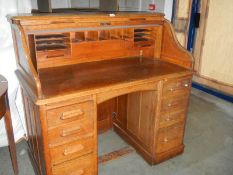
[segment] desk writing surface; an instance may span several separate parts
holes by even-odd
[[[78,91],[82,91],[96,89],[112,85],[116,85],[121,83],[134,82],[134,81],[147,79],[155,77],[159,79],[169,75],[184,72],[188,72],[187,69],[165,62],[151,59],[147,58],[142,58],[140,62],[140,58],[135,57],[133,58],[124,58],[105,61],[99,61],[79,64],[68,66],[48,68],[39,70],[39,74],[42,86],[42,90],[44,98],[48,98],[60,95],[64,95]]]

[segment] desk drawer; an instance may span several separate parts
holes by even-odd
[[[92,138],[94,134],[94,121],[92,117],[88,117],[90,118],[84,118],[84,119],[68,123],[52,129],[48,129],[49,147],[54,147],[74,141],[83,139]]]
[[[180,78],[175,80],[169,81],[165,81],[163,87],[163,96],[178,95],[186,93],[189,93],[191,86],[191,81],[192,83],[191,77],[183,77],[185,78]]]
[[[59,165],[53,167],[52,169],[53,175],[94,175],[95,171],[95,164],[96,162],[93,154],[88,154],[90,155],[80,157],[80,158],[74,160],[68,161]]]
[[[93,101],[87,101],[87,102],[76,104],[71,105],[63,107],[56,108],[54,109],[48,110],[47,114],[47,118],[48,126],[49,128],[60,125],[61,124],[67,123],[84,119],[85,118],[89,118],[93,117],[93,113],[94,107]]]
[[[179,123],[179,124],[174,125],[170,127],[164,128],[159,130],[158,137],[158,142],[156,152],[160,153],[163,152],[168,151],[168,150],[178,146],[182,144],[183,143],[183,139],[184,125],[183,123]]]
[[[161,113],[161,115],[159,125],[160,128],[167,127],[180,122],[184,122],[185,118],[186,112],[185,110],[180,110],[176,111],[172,111]]]
[[[188,101],[189,97],[188,95],[184,95],[179,97],[165,98],[162,100],[162,105],[161,110],[165,112],[168,111],[179,110],[177,109],[183,110],[187,108]]]
[[[86,138],[88,139],[84,139],[76,141],[56,147],[50,149],[51,158],[52,160],[52,164],[58,164],[68,160],[73,160],[71,159],[77,158],[83,155],[93,152],[94,146],[94,142],[93,138]]]
[[[63,58],[63,59],[70,56],[70,50],[68,49],[60,49],[62,50],[57,49],[55,50],[51,50],[37,51],[36,54],[38,62],[44,61],[48,61],[48,59],[52,59],[56,58],[54,59],[61,58],[59,59]]]

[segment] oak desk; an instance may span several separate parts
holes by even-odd
[[[38,174],[66,175],[70,174],[97,175],[97,134],[105,131],[113,126],[114,130],[137,150],[149,164],[156,164],[183,152],[184,148],[183,141],[185,122],[190,92],[192,73],[192,56],[180,46],[175,37],[173,29],[169,22],[165,20],[163,14],[155,13],[118,13],[110,15],[106,13],[57,15],[23,15],[10,17],[15,44],[18,66],[16,73],[22,88],[30,150]]]

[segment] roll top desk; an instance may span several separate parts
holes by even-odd
[[[113,14],[101,13],[91,14],[82,13],[78,14],[54,14],[9,16],[8,18],[11,23],[18,68],[16,74],[21,85],[27,128],[29,150],[38,174],[57,175],[98,175],[97,135],[112,126],[117,133],[126,141],[135,148],[138,153],[151,165],[156,164],[182,153],[184,149],[183,141],[186,117],[190,91],[192,74],[192,55],[181,47],[176,38],[171,24],[165,20],[163,14],[155,13],[117,13]],[[108,102],[108,108],[102,106]]]

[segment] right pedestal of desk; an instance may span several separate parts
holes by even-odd
[[[183,141],[189,97],[191,88],[191,80],[192,76],[185,76],[169,79],[165,79],[162,81],[158,82],[158,87],[157,91],[146,91],[138,92],[119,97],[118,100],[117,113],[113,120],[114,122],[114,127],[115,131],[137,150],[138,153],[142,155],[149,164],[156,164],[182,153],[184,149]]]

